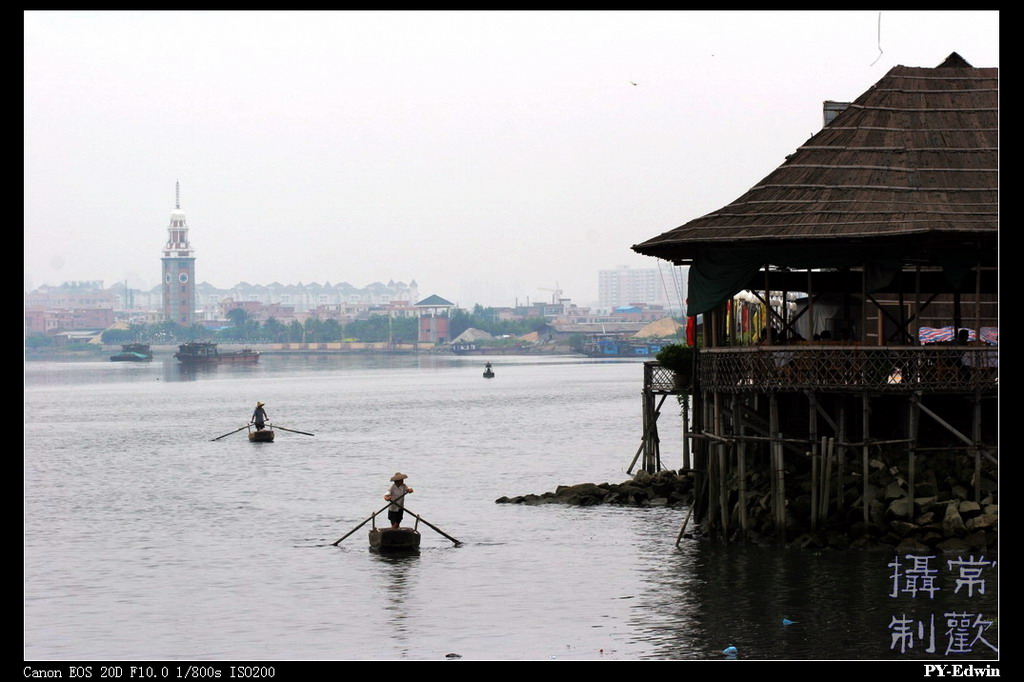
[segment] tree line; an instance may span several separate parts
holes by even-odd
[[[367,319],[342,323],[338,320],[310,318],[303,323],[294,320],[286,324],[272,317],[262,323],[251,318],[245,310],[237,308],[227,312],[229,325],[215,331],[198,324],[186,327],[170,321],[154,324],[132,324],[128,329],[112,329],[102,332],[101,341],[109,346],[129,343],[176,344],[199,340],[228,343],[246,343],[250,344],[277,343],[382,342],[407,343],[416,342],[418,338],[418,319],[406,317],[392,318],[386,315],[374,314]],[[543,318],[531,318],[524,320],[498,320],[496,310],[477,304],[471,312],[456,308],[450,313],[449,336],[455,338],[470,327],[483,330],[495,336],[518,336],[540,329],[547,321]],[[53,338],[43,334],[33,334],[26,338],[26,347],[40,349],[53,345]]]

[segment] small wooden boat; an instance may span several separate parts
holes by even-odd
[[[127,344],[122,344],[122,350],[118,353],[110,357],[110,361],[117,362],[140,362],[152,360],[152,353],[149,344],[139,343],[131,343]]]
[[[275,437],[273,427],[268,424],[263,430],[258,430],[251,426],[250,425],[248,435],[250,442],[273,442]]]
[[[421,534],[414,528],[407,527],[393,528],[375,528],[369,530],[369,543],[371,548],[383,552],[406,552],[417,551],[420,546]]]

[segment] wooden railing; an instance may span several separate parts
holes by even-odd
[[[882,393],[996,391],[998,387],[998,347],[968,346],[875,347],[828,345],[785,346],[701,349],[698,357],[697,380],[702,390],[725,392],[768,392],[810,390],[832,392],[869,391]],[[683,392],[676,386],[674,372],[654,362],[645,362],[645,388],[657,392],[674,393]]]

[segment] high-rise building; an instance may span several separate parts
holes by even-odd
[[[635,304],[661,305],[669,309],[678,309],[685,298],[685,268],[670,268],[666,269],[652,268],[633,269],[625,265],[612,269],[598,271],[598,307],[610,309]]]
[[[195,258],[188,237],[188,229],[185,214],[180,207],[180,185],[176,181],[175,209],[171,212],[167,241],[163,249],[162,266],[162,294],[163,312],[165,319],[190,328],[194,322],[196,301]]]

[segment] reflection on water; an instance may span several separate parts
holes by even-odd
[[[640,439],[642,364],[565,358],[493,358],[496,379],[481,379],[481,359],[444,356],[263,356],[258,366],[220,367],[183,376],[177,363],[30,362],[26,365],[24,476],[24,642],[28,660],[71,659],[283,660],[442,659],[452,653],[466,660],[716,660],[732,645],[738,659],[939,659],[950,662],[998,657],[985,641],[997,646],[997,572],[986,573],[986,592],[966,598],[941,556],[932,562],[941,591],[913,598],[893,576],[889,553],[781,550],[675,541],[687,510],[495,504],[499,497],[554,490],[558,485],[622,480]],[[396,469],[410,474],[416,491],[414,511],[461,541],[460,545],[425,527],[419,554],[391,555],[370,551],[365,526],[335,546],[331,544],[376,511]],[[273,420],[316,437],[280,432],[273,443],[251,444],[242,433],[212,441],[247,422],[255,400],[265,401]],[[907,649],[894,648],[894,620],[931,625],[933,651],[918,638]],[[681,456],[677,432],[665,423],[661,445],[664,459]],[[960,634],[974,647],[969,653],[949,653],[947,643]],[[945,614],[974,614],[980,618],[960,626]],[[994,623],[979,634],[977,622],[986,619]]]
[[[406,605],[410,592],[415,589],[417,581],[417,569],[420,558],[418,553],[399,555],[390,555],[374,552],[376,566],[375,570],[379,571],[384,590],[385,601],[381,606],[381,617],[394,632],[395,636],[401,639],[410,634],[415,628],[415,618],[409,619]]]

